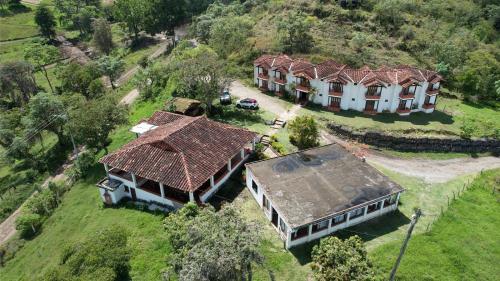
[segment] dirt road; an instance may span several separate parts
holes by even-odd
[[[337,143],[352,150],[355,154],[359,153],[365,156],[368,162],[381,166],[389,170],[405,175],[421,178],[428,182],[435,183],[446,182],[460,175],[476,173],[486,169],[500,168],[500,157],[461,158],[445,160],[413,159],[402,159],[385,155],[369,149],[364,145],[357,144],[342,139],[332,134],[326,130],[322,130],[321,135],[321,140],[323,144],[333,143]],[[245,86],[240,81],[236,81],[231,84],[230,92],[234,95],[241,98],[246,97],[257,99],[261,108],[280,116],[284,112],[288,112],[286,102],[264,94],[257,89]],[[288,118],[292,117],[296,114],[299,107],[294,107],[293,116],[289,116]]]

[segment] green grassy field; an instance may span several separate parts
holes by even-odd
[[[24,38],[31,37],[38,35],[38,28],[34,21],[34,10],[35,6],[25,4],[26,9],[25,7],[24,11],[10,12],[5,13],[0,16],[0,41]]]
[[[397,274],[397,280],[497,280],[500,275],[500,268],[498,264],[500,257],[500,235],[498,231],[500,227],[500,205],[498,201],[500,197],[498,193],[492,194],[492,187],[498,184],[500,177],[500,170],[485,172],[483,176],[475,181],[472,187],[457,200],[453,202],[443,216],[439,218],[428,233],[414,235],[411,239]],[[371,252],[370,256],[376,265],[388,276],[392,265],[395,260],[401,245],[397,240],[386,244]]]
[[[302,108],[299,114],[305,115],[311,115],[317,117],[319,121],[328,122],[332,122],[353,128],[363,130],[370,130],[390,132],[398,134],[406,134],[411,133],[421,135],[460,135],[460,130],[464,117],[475,120],[479,123],[490,122],[492,127],[488,128],[480,126],[474,136],[480,136],[491,133],[492,129],[500,127],[500,112],[493,108],[469,104],[456,99],[452,99],[443,97],[439,97],[436,109],[432,114],[428,114],[420,112],[404,117],[397,114],[389,114],[385,113],[372,116],[355,111],[342,111],[337,113],[333,113],[317,107]]]

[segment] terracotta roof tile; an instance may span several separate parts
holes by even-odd
[[[100,159],[100,162],[128,172],[132,172],[138,176],[162,183],[170,187],[185,191],[194,191],[219,170],[249,142],[255,138],[255,133],[228,125],[209,120],[206,116],[194,117],[189,117],[166,112],[156,112],[149,120],[156,123],[159,127],[144,134],[124,146],[119,150],[109,154]]]

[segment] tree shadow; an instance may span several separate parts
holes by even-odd
[[[227,106],[220,106],[216,108],[211,118],[217,121],[243,127],[249,123],[260,123],[264,124],[266,120],[260,115],[258,110],[244,109],[239,109],[232,105]]]
[[[380,217],[374,218],[361,224],[344,229],[339,230],[330,235],[345,239],[346,239],[354,235],[358,236],[365,242],[375,239],[379,237],[395,231],[400,227],[409,223],[411,220],[398,210],[387,214]],[[289,250],[295,257],[300,264],[304,265],[311,262],[311,253],[314,246],[319,244],[320,239],[318,239],[313,241],[294,247]]]
[[[132,52],[136,52],[137,51],[148,47],[152,45],[155,45],[159,43],[159,40],[153,37],[147,36],[141,36],[136,40],[134,40],[130,41],[130,43],[129,47]]]
[[[32,10],[31,8],[20,3],[12,3],[14,4],[10,4],[5,8],[0,8],[0,17],[4,17],[15,16],[16,14],[25,13],[31,12]]]
[[[245,185],[242,182],[242,171],[240,168],[238,171],[234,172],[217,193],[216,193],[209,199],[208,203],[214,207],[218,212],[221,208],[225,203],[232,203],[241,193],[245,189]]]

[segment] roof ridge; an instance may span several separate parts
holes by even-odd
[[[187,181],[188,187],[191,193],[192,188],[193,190],[190,174],[188,169],[186,160],[183,152],[179,152],[179,153],[181,157],[183,166]]]

